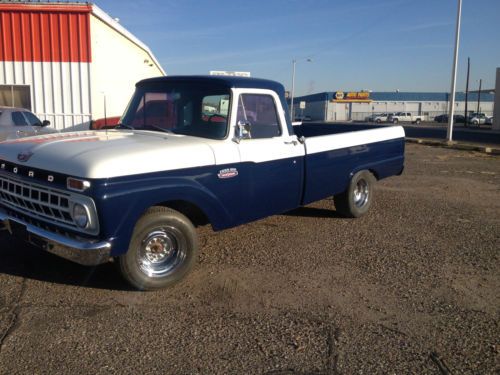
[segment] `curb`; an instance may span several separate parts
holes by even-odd
[[[500,148],[493,147],[461,143],[455,142],[450,142],[442,140],[434,140],[415,138],[408,138],[408,137],[404,140],[409,143],[414,143],[431,146],[442,147],[452,149],[468,151],[473,151],[485,153],[491,155],[500,155]]]

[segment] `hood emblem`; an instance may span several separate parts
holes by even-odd
[[[24,151],[20,153],[19,153],[17,157],[18,161],[22,162],[26,162],[32,157],[33,153],[29,151]]]

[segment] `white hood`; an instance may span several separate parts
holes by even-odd
[[[141,131],[87,131],[85,132],[64,133],[17,139],[0,143],[0,159],[34,168],[91,179],[106,178],[210,165],[216,164],[212,148],[201,139],[187,136],[155,132]],[[22,162],[23,157],[28,161]]]

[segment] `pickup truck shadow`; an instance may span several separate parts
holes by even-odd
[[[300,207],[285,213],[283,215],[287,216],[304,217],[330,218],[344,218],[333,209],[327,209],[311,207]]]
[[[0,239],[0,274],[16,276],[28,279],[60,284],[79,286],[87,288],[91,288],[126,291],[131,291],[132,289],[121,277],[118,271],[111,262],[109,263],[94,267],[88,267],[79,265],[46,252],[22,241],[8,239]]]

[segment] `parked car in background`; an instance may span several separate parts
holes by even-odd
[[[374,114],[368,117],[367,120],[367,121],[374,122],[378,123],[387,122],[389,116],[396,114],[394,113],[381,113],[379,114]]]
[[[448,123],[449,117],[447,114],[443,114],[435,117],[434,116],[434,121],[440,123]],[[453,116],[454,120],[454,123],[465,123],[465,116],[461,115],[455,115]]]
[[[22,108],[8,107],[4,107],[0,106],[0,141],[31,136],[55,133],[58,131],[48,126],[51,123],[47,120],[42,121],[30,111]]]
[[[423,121],[426,120],[426,116],[420,115],[413,115],[409,112],[397,112],[396,114],[389,116],[388,120],[386,121],[396,124],[400,122],[408,122],[412,123],[419,124]]]
[[[486,124],[486,122],[488,118],[484,113],[472,113],[468,118],[468,119],[467,123],[473,125],[478,126],[482,124]]]

